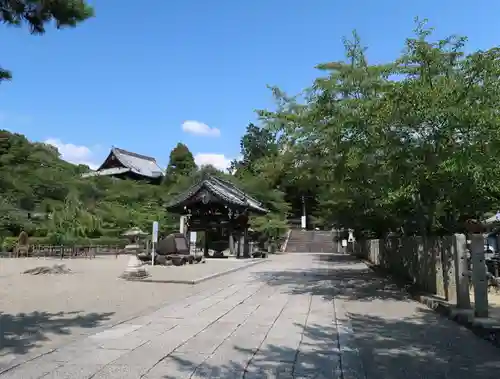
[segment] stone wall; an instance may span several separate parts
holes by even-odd
[[[354,254],[386,270],[399,278],[407,280],[426,292],[437,295],[451,301],[455,301],[456,294],[454,254],[454,236],[438,238],[429,238],[425,239],[418,237],[394,238],[360,241],[356,242],[354,249]]]

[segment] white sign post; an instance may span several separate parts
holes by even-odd
[[[195,231],[191,231],[190,234],[190,254],[196,256],[196,248],[197,236],[197,232]]]
[[[158,241],[158,228],[159,226],[157,221],[155,221],[153,222],[152,233],[152,255],[151,253],[152,261],[152,266],[154,266],[155,258],[155,248],[156,244]]]

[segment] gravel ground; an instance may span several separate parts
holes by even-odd
[[[89,333],[92,329],[101,325],[117,323],[161,306],[161,305],[200,291],[204,288],[224,281],[224,276],[198,285],[130,282],[118,278],[127,266],[129,257],[123,256],[117,258],[113,257],[98,257],[92,260],[86,259],[40,259],[32,258],[10,259],[0,259],[0,331],[3,325],[9,325],[9,330],[15,329],[16,324],[20,330],[16,333],[21,334],[25,324],[36,325],[47,332],[48,339],[37,346],[31,347],[32,351],[47,349],[65,342],[76,336]],[[180,267],[148,267],[152,275],[149,279],[158,279],[179,278],[194,279],[243,265],[241,261],[226,260],[222,261],[209,260],[207,263]],[[49,275],[25,275],[21,272],[39,266],[49,266],[62,263],[71,270],[73,274]],[[0,332],[0,348],[8,343],[8,337]],[[25,333],[37,333],[37,330],[26,330]],[[9,350],[16,350],[11,346]]]

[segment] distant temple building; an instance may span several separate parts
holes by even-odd
[[[127,151],[119,148],[113,147],[107,158],[97,170],[92,172],[82,174],[83,177],[108,176],[123,179],[130,179],[142,181],[148,181],[156,184],[161,182],[164,176],[164,172],[153,157],[143,155]]]

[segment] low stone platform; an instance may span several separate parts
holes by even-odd
[[[205,263],[189,264],[182,266],[147,266],[147,270],[152,275],[140,282],[187,284],[194,285],[202,282],[211,279],[237,271],[266,261],[266,259],[258,258],[256,259],[247,259],[243,260],[237,259],[208,259]]]

